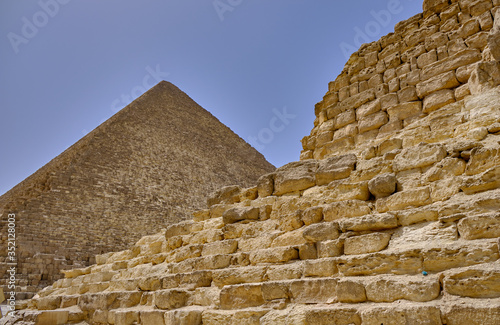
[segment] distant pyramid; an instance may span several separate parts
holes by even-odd
[[[254,184],[259,176],[275,169],[263,156],[173,84],[163,81],[158,84],[5,194],[0,197],[1,233],[7,235],[7,214],[16,213],[17,257],[17,280],[23,292],[33,292],[61,277],[59,270],[89,263],[96,253],[126,249],[144,235],[157,232],[160,228],[190,217],[191,211],[206,207],[206,198],[215,189],[232,184],[247,186]],[[2,235],[0,285],[5,285],[6,236]]]

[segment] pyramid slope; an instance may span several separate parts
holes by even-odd
[[[171,83],[160,83],[98,127],[0,198],[0,211],[3,220],[7,220],[6,213],[15,213],[18,219],[16,224],[19,262],[20,284],[30,291],[36,286],[50,283],[60,277],[58,268],[66,268],[75,265],[86,265],[94,254],[128,247],[141,237],[169,224],[186,219],[194,210],[204,208],[208,194],[222,186],[233,184],[248,186],[256,181],[259,176],[275,169],[264,157]],[[28,274],[37,274],[31,279],[26,279]],[[2,223],[2,229],[6,233],[6,223]]]

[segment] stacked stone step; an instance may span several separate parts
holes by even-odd
[[[256,187],[243,189],[237,186],[222,188],[208,200],[208,208],[194,213],[193,220],[175,224],[155,235],[144,237],[129,250],[96,256],[97,264],[86,268],[64,271],[65,277],[42,291],[19,312],[3,322],[8,325],[21,318],[27,324],[327,324],[498,324],[500,320],[500,148],[499,107],[491,104],[500,98],[498,90],[489,91],[446,106],[422,118],[400,132],[400,138],[385,140],[372,148],[373,155],[365,155],[366,149],[324,159],[293,162],[261,177]],[[439,128],[419,136],[414,130],[437,122],[454,130],[449,138],[442,140],[445,129]],[[487,133],[478,138],[476,128],[484,128]]]
[[[451,103],[459,101],[468,95],[480,93],[500,82],[500,40],[499,18],[495,19],[500,5],[499,0],[425,0],[423,6],[424,12],[397,24],[393,32],[374,42],[362,45],[360,49],[352,55],[339,76],[329,84],[329,90],[315,108],[316,119],[310,135],[303,138],[301,159],[319,159],[344,153],[355,147],[369,146],[371,142],[389,138],[417,120]]]

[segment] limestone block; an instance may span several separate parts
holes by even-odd
[[[316,247],[317,245],[317,250],[318,258],[321,258],[334,257],[342,255],[343,253],[344,240],[342,239],[338,239],[334,240],[331,240],[319,242],[317,242]]]
[[[246,283],[256,283],[264,281],[267,269],[266,267],[261,267],[247,266],[249,267],[235,268],[231,268],[219,270],[215,270],[212,272],[213,280],[213,284],[218,287],[221,288],[227,285],[232,285]]]
[[[260,306],[265,302],[262,295],[262,284],[244,284],[242,285],[236,285],[226,286],[221,290],[220,297],[220,305],[222,309],[237,309]]]
[[[360,107],[356,110],[356,119],[359,120],[362,118],[375,113],[381,110],[381,104],[379,99],[372,101],[365,104]],[[378,82],[377,80],[377,85],[382,83],[381,75],[377,75],[379,80]],[[376,88],[376,85],[373,87],[372,88]]]
[[[479,50],[475,49],[466,49],[444,59],[429,65],[422,69],[420,76],[422,80],[427,80],[430,78],[443,73],[454,70],[462,66],[465,66],[476,62],[481,60],[481,54]]]
[[[372,233],[370,234],[350,237],[345,239],[344,246],[344,254],[349,255],[363,254],[377,252],[382,250],[386,248],[391,238],[391,234],[387,233]]]
[[[65,324],[68,322],[69,318],[69,311],[65,310],[53,310],[49,311],[44,311],[36,315],[36,319],[35,324],[38,325],[54,325]]]
[[[315,174],[318,164],[315,160],[303,160],[305,161],[293,162],[277,169],[274,184],[274,195],[281,195],[283,194],[306,189],[315,185]]]
[[[388,110],[387,109],[396,105],[399,103],[397,94],[393,93],[390,93],[380,97],[379,101],[380,100],[381,109],[384,111]]]
[[[318,279],[297,280],[290,283],[290,289],[291,301],[294,303],[331,303],[336,301],[336,295],[337,279],[327,278],[320,278]]]
[[[391,253],[384,251],[361,256],[357,255],[354,255],[337,258],[339,273],[345,276],[359,276],[381,274],[416,274],[421,272],[422,266],[422,261],[421,252],[416,249],[401,252]]]
[[[395,158],[393,162],[393,169],[397,172],[416,168],[423,167],[433,164],[440,161],[446,157],[447,152],[444,146],[439,144],[431,144],[421,143],[417,146],[403,149]]]
[[[500,308],[499,303],[485,304],[482,302],[474,304],[455,304],[444,310],[443,315],[443,321],[450,325],[459,325],[463,324],[480,325],[497,325],[500,321]]]
[[[415,116],[419,116],[422,112],[422,101],[413,101],[411,102],[401,103],[401,104],[390,107],[386,110],[391,120],[403,120]]]
[[[238,221],[247,220],[258,220],[259,218],[259,209],[255,207],[234,207],[224,212],[222,217],[223,217],[224,224],[230,224]]]
[[[46,296],[48,297],[38,298],[40,299],[35,299],[36,308],[39,310],[52,310],[57,309],[60,307],[61,303],[61,296]]]
[[[189,246],[185,246],[181,247],[175,251],[174,256],[174,261],[178,263],[187,259],[193,258],[201,256],[202,249],[203,245],[187,245]]]
[[[368,300],[376,302],[392,302],[401,299],[420,302],[435,300],[439,295],[441,289],[438,277],[432,276],[425,277],[421,276],[408,276],[402,277],[390,276],[392,277],[382,276],[369,281],[365,286],[366,294]]]
[[[500,164],[500,147],[485,147],[483,148],[479,147],[472,150],[470,158],[466,168],[465,175],[474,175],[479,174],[487,170]]]
[[[379,230],[390,229],[398,227],[397,219],[394,214],[386,213],[381,214],[367,215],[361,217],[345,219],[341,219],[339,222],[339,226],[342,232],[349,231],[365,231],[369,230],[372,231]]]
[[[460,220],[458,224],[458,230],[462,238],[470,240],[484,238],[495,238],[500,237],[500,213],[494,213],[492,214],[487,214],[467,217]]]
[[[267,269],[266,275],[268,280],[275,281],[280,281],[292,279],[297,279],[301,278],[303,274],[303,270],[302,263],[296,263],[279,265],[269,266]]]
[[[347,200],[329,204],[324,206],[323,211],[324,221],[333,221],[339,219],[356,217],[365,215],[370,213],[371,209],[368,203],[360,200]]]
[[[350,181],[346,179],[347,180],[340,180],[332,181],[328,186],[328,193],[330,197],[337,201],[350,200],[361,200],[365,201],[369,199],[370,195],[368,188],[368,181],[354,182]]]
[[[471,194],[488,190],[495,189],[500,187],[500,166],[495,166],[478,175],[466,177],[463,183],[460,188],[466,194]]]
[[[417,208],[399,211],[395,212],[398,218],[398,223],[403,226],[407,226],[418,223],[429,221],[434,221],[438,220],[438,213],[437,208],[429,207],[423,207],[421,208]]]
[[[361,319],[357,309],[349,307],[325,306],[309,308],[305,310],[303,319],[297,320],[297,322],[288,322],[288,324],[323,325],[337,324],[348,325],[361,325]]]
[[[391,308],[383,307],[372,307],[362,311],[361,313],[362,325],[378,325],[382,324],[399,325],[415,324],[437,325],[441,325],[441,315],[439,307],[433,306],[425,306],[412,305],[408,306]]]
[[[289,290],[289,283],[285,282],[267,282],[262,284],[262,292],[263,298],[267,301],[278,299],[288,299],[290,295]]]
[[[316,223],[321,222],[323,218],[323,206],[315,206],[313,207],[308,208],[303,212],[302,217],[302,219],[303,223],[307,226]]]
[[[186,305],[187,301],[189,297],[189,293],[185,290],[171,289],[166,290],[159,290],[154,293],[154,303],[157,308],[162,309],[173,309],[180,308]]]
[[[287,262],[293,259],[298,259],[298,251],[292,247],[274,247],[276,248],[262,249],[251,252],[249,258],[252,265],[263,263],[280,263]]]
[[[450,177],[440,180],[439,180],[430,184],[431,192],[431,198],[432,202],[442,201],[446,200],[459,193],[462,181],[462,177]]]
[[[203,245],[201,255],[204,256],[222,254],[231,254],[235,252],[237,250],[238,246],[238,241],[237,241],[233,239],[229,239],[229,240],[218,241],[210,243]]]
[[[334,124],[335,129],[339,129],[344,126],[352,123],[356,121],[356,117],[354,109],[349,109],[345,111],[336,116],[335,125]]]
[[[491,53],[495,59],[495,60],[500,61],[500,12],[497,11],[495,18],[493,27],[490,32],[488,36],[488,45],[490,49]]]
[[[333,259],[330,259],[324,256],[323,258],[315,260],[310,260],[304,261],[304,266],[303,273],[305,277],[330,277],[334,275],[337,271],[336,265]]]
[[[303,244],[307,242],[303,235],[303,228],[301,228],[288,232],[286,232],[279,236],[274,239],[271,245],[271,247],[275,247],[290,246],[299,245]]]
[[[417,84],[416,88],[417,94],[421,99],[432,93],[442,89],[447,89],[454,88],[460,85],[453,71],[450,71],[437,75],[421,83]]]
[[[315,158],[320,159],[334,155],[345,151],[352,148],[354,145],[354,141],[353,137],[349,136],[348,136],[336,139],[326,144],[325,145],[320,152],[318,157],[315,156]]]
[[[223,204],[218,204],[211,206],[209,210],[210,210],[210,218],[218,218],[222,217],[223,213],[227,210],[233,207],[233,205]],[[197,223],[193,224],[196,225]]]
[[[227,186],[220,189],[211,194],[207,200],[207,206],[209,207],[215,204],[231,204],[239,202],[239,196],[242,188],[236,185]]]
[[[214,286],[210,287],[203,287],[195,289],[191,296],[189,304],[201,306],[218,306],[220,303],[220,289]]]
[[[418,207],[430,203],[430,193],[431,195],[430,187],[427,186],[403,191],[395,193],[389,197],[378,199],[376,202],[376,210],[379,212],[383,212],[401,210],[410,207]]]
[[[109,312],[108,317],[108,322],[117,325],[127,325],[137,323],[139,322],[139,312],[135,310],[113,310]]]
[[[175,236],[186,235],[190,234],[192,230],[193,221],[184,221],[179,223],[168,226],[165,233],[165,237],[168,241],[168,239]]]
[[[345,100],[342,104],[343,107],[352,108],[356,109],[357,108],[366,103],[375,99],[375,92],[373,89],[369,89],[350,97]]]
[[[440,162],[428,170],[424,175],[424,177],[426,180],[431,182],[450,177],[454,176],[458,176],[464,173],[466,166],[466,164],[464,160],[456,158],[446,157]]]
[[[464,297],[481,298],[496,298],[500,297],[500,271],[494,268],[488,269],[481,269],[472,268],[464,270],[450,272],[443,278],[443,287],[444,291],[450,294]]]
[[[331,181],[348,177],[353,169],[356,163],[356,156],[353,154],[348,154],[346,155],[336,156],[325,159],[319,162],[319,165],[316,174],[316,185],[322,185],[327,184]]]
[[[274,190],[274,178],[275,174],[273,173],[269,173],[271,174],[266,174],[260,177],[257,182],[257,186],[258,196],[261,197],[271,196]]]
[[[204,309],[197,307],[190,307],[190,309],[182,310],[177,310],[169,311],[164,314],[164,321],[163,319],[165,325],[202,325],[202,313]],[[141,324],[152,324],[150,325],[163,324],[161,323],[145,323],[142,319],[143,312],[141,312]],[[158,317],[158,319],[154,321],[160,321]]]
[[[316,144],[319,148],[328,142],[332,141],[333,137],[333,131],[326,131],[318,133],[316,140]]]
[[[352,123],[345,126],[339,129],[334,132],[333,139],[337,139],[345,137],[352,137],[358,134],[358,130],[357,121],[356,123]]]
[[[317,252],[316,245],[313,243],[305,243],[298,246],[299,255],[299,259],[303,260],[316,259],[317,257]]]
[[[455,102],[455,91],[450,89],[443,89],[430,94],[423,99],[423,112],[428,113],[432,112],[444,106]]]
[[[490,62],[481,62],[475,65],[471,73],[469,80],[469,87],[471,94],[476,95],[487,91],[494,88],[500,84],[500,63],[497,61],[492,61]]]
[[[366,132],[375,129],[377,129],[389,121],[386,113],[384,112],[378,112],[373,114],[372,114],[365,117],[358,121],[358,129],[360,133]]]
[[[461,267],[497,261],[499,257],[498,246],[496,243],[489,242],[485,242],[474,245],[470,244],[466,246],[454,245],[447,245],[441,248],[432,248],[426,249],[421,252],[421,257],[423,257],[423,269],[429,272],[438,272],[452,268]]]
[[[344,303],[358,303],[366,301],[367,299],[364,285],[358,280],[352,279],[344,279],[339,279],[337,286],[337,293],[338,301]]]
[[[303,238],[309,241],[314,242],[330,240],[338,239],[339,235],[339,231],[338,224],[333,222],[322,222],[320,223],[316,223],[311,225],[304,228],[302,232]],[[299,243],[301,241],[296,241]]]
[[[370,193],[374,195],[376,199],[388,196],[395,192],[396,188],[396,176],[392,173],[386,173],[375,177],[368,182],[368,188]]]
[[[193,233],[193,234],[189,240],[190,245],[191,244],[201,244],[208,243],[221,240],[223,239],[223,231],[220,229],[205,229],[207,230],[203,230]]]

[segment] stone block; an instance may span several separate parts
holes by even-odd
[[[427,186],[403,191],[395,193],[389,197],[378,199],[376,202],[376,209],[378,212],[382,212],[402,210],[411,207],[418,207],[424,205],[430,204],[430,193],[431,195],[430,187]]]
[[[495,238],[500,237],[500,213],[494,213],[488,214],[474,216],[470,216],[462,219],[458,222],[458,230],[461,237],[465,239],[470,240],[485,238]]]
[[[213,280],[213,284],[218,287],[221,288],[227,285],[232,285],[246,283],[256,283],[263,282],[265,278],[267,267],[262,267],[248,266],[246,267],[230,268],[212,271]]]
[[[378,99],[371,102],[369,102],[363,105],[356,110],[356,116],[357,120],[358,120],[364,117],[372,114],[377,112],[381,110],[381,104],[379,99]]]
[[[202,315],[203,309],[198,307],[192,308],[184,310],[177,310],[169,311],[164,314],[164,325],[202,325]],[[143,312],[141,312],[141,324],[159,325],[163,324],[158,319],[154,321],[156,322],[147,323],[142,320]]]
[[[189,297],[189,293],[185,290],[171,289],[166,290],[159,290],[154,292],[154,304],[157,308],[162,309],[175,309],[180,308],[186,306]]]
[[[276,248],[263,249],[251,252],[249,258],[252,265],[263,263],[282,263],[287,262],[293,259],[298,259],[298,252],[296,248],[290,247],[274,247]]]
[[[321,222],[323,219],[323,207],[321,206],[316,206],[308,208],[303,212],[302,217],[302,219],[303,223],[307,226],[316,223]]]
[[[396,191],[396,176],[392,173],[386,173],[375,177],[368,182],[368,188],[371,194],[375,196],[376,199],[388,196],[392,194]]]
[[[463,297],[480,298],[496,298],[500,297],[500,271],[493,268],[489,269],[481,269],[472,268],[464,270],[450,272],[443,278],[443,289],[446,293]]]
[[[389,243],[392,234],[386,233],[372,233],[370,234],[350,237],[345,239],[344,246],[344,254],[349,255],[363,254],[377,252],[382,250],[386,248]]]
[[[420,76],[421,76],[421,80],[426,80],[437,75],[441,74],[445,72],[451,71],[463,66],[474,63],[482,59],[480,51],[476,49],[466,49],[444,59],[429,65],[422,69]]]
[[[371,209],[368,203],[360,200],[348,200],[344,201],[337,202],[324,206],[323,211],[324,221],[333,221],[338,219],[356,217],[365,215],[371,213]]]
[[[383,214],[366,215],[361,217],[345,219],[341,219],[339,222],[339,226],[342,232],[349,231],[368,231],[366,230],[374,231],[379,230],[390,229],[398,227],[397,218],[393,214],[387,213],[381,213]]]
[[[409,306],[391,308],[379,307],[377,306],[366,309],[361,312],[362,325],[378,325],[382,324],[397,325],[419,324],[420,325],[441,325],[441,313],[439,307],[433,306],[424,306],[413,305]]]
[[[319,242],[318,241],[316,245],[317,247],[317,252],[318,258],[321,258],[334,257],[342,255],[343,253],[344,240],[340,239],[336,239],[338,240],[331,240]]]
[[[358,127],[359,133],[363,133],[371,130],[380,128],[383,125],[388,122],[388,118],[386,113],[384,112],[378,112],[367,116],[363,118],[358,121]]]
[[[257,186],[258,196],[261,197],[271,196],[274,190],[274,179],[275,173],[270,173],[272,174],[267,174],[260,177],[257,182]]]
[[[323,255],[323,258],[315,260],[310,260],[304,261],[304,266],[303,273],[305,277],[330,277],[337,273],[337,269],[334,261],[330,257],[330,259]]]
[[[337,293],[338,301],[344,303],[358,303],[365,302],[367,299],[364,285],[358,280],[350,279],[340,279],[337,284]]]
[[[220,189],[211,194],[207,200],[207,206],[210,207],[216,204],[231,204],[239,202],[239,196],[242,188],[236,185],[227,186]]]
[[[384,274],[416,274],[421,272],[422,268],[422,261],[421,252],[416,249],[412,250],[394,253],[383,251],[366,255],[346,255],[341,257],[337,257],[337,265],[339,273],[345,276],[358,276]]]
[[[466,177],[463,182],[460,188],[465,194],[472,194],[489,190],[495,189],[500,187],[500,166],[495,166],[478,175]]]
[[[441,290],[440,285],[439,278],[434,276],[425,277],[421,276],[408,276],[402,277],[390,276],[380,276],[368,282],[365,286],[367,299],[374,302],[393,302],[400,299],[404,299],[419,302],[431,301],[435,299],[439,296]]]
[[[237,250],[238,246],[238,242],[237,241],[233,239],[228,239],[230,240],[226,240],[214,242],[203,245],[201,255],[204,256],[222,254],[231,254],[233,253]]]
[[[303,160],[305,161],[293,162],[277,169],[274,184],[274,195],[282,195],[288,193],[306,189],[315,185],[315,175],[318,165],[317,161],[313,160]]]
[[[229,224],[244,220],[259,220],[259,212],[260,212],[259,208],[253,207],[234,207],[224,212],[222,216],[224,224]]]
[[[300,228],[298,229],[286,232],[280,235],[274,239],[270,247],[274,247],[291,246],[304,244],[307,242],[305,238],[304,239],[303,234],[304,228]]]
[[[460,325],[464,324],[477,325],[497,325],[500,321],[500,306],[497,302],[490,305],[485,305],[482,303],[470,304],[455,304],[446,309],[443,313],[443,321],[445,321],[447,325]]]
[[[356,156],[353,154],[348,154],[346,155],[336,156],[325,159],[319,162],[318,168],[315,175],[316,179],[316,185],[322,185],[327,184],[334,180],[341,179],[348,177],[353,169],[356,163]]]
[[[39,325],[58,325],[67,324],[69,317],[69,311],[65,310],[52,310],[50,311],[43,311],[36,315],[36,320],[34,324]]]
[[[191,221],[184,221],[179,223],[168,226],[165,233],[165,237],[167,240],[172,237],[176,236],[185,235],[191,234],[193,222]]]
[[[391,121],[394,120],[403,120],[411,117],[418,116],[422,113],[422,101],[413,101],[399,104],[386,109]]]
[[[311,303],[333,303],[336,299],[336,295],[337,279],[327,278],[322,278],[318,279],[313,279],[297,280],[290,283],[290,289],[291,301],[294,303],[306,304]]]
[[[455,102],[454,90],[448,89],[443,89],[430,94],[423,99],[423,112],[428,113],[432,112],[444,106]]]
[[[369,199],[370,195],[368,188],[368,181],[354,182],[350,181],[346,179],[347,180],[342,180],[332,181],[328,186],[328,194],[337,201],[350,200],[363,200],[365,201]]]
[[[442,74],[433,77],[421,83],[417,84],[416,88],[417,94],[421,99],[432,93],[442,89],[447,89],[454,88],[460,85],[455,75],[455,71],[449,71]]]
[[[265,303],[262,293],[262,284],[244,284],[242,285],[236,285],[226,286],[221,290],[220,297],[220,305],[222,309],[239,309],[260,306]]]
[[[418,146],[406,148],[401,151],[395,158],[393,162],[393,168],[396,172],[428,166],[440,161],[446,157],[447,152],[444,146],[439,144],[432,144],[420,143]]]
[[[302,233],[303,237],[304,238],[309,241],[314,242],[322,241],[331,240],[337,239],[339,237],[339,233],[338,224],[333,222],[322,222],[320,223],[316,223],[309,226],[305,227]],[[297,242],[300,243],[300,241]]]
[[[335,126],[334,124],[335,129],[339,129],[344,126],[352,123],[356,121],[356,117],[354,109],[349,109],[337,115],[335,121]]]

